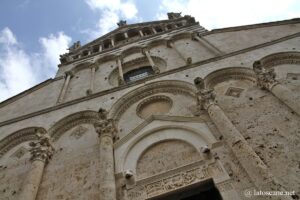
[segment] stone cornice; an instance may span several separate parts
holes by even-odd
[[[105,95],[109,94],[126,89],[130,87],[142,84],[147,81],[151,80],[171,74],[172,74],[192,68],[198,67],[202,65],[218,61],[234,56],[255,50],[261,48],[273,45],[274,44],[289,40],[298,37],[300,37],[300,32],[287,36],[268,42],[257,45],[233,52],[220,56],[201,61],[188,65],[158,74],[154,75],[155,76],[150,76],[144,79],[134,82],[130,84],[124,85],[103,91],[84,97],[67,102],[48,108],[28,114],[11,119],[1,122],[0,123],[0,127],[3,126],[19,121],[53,111],[69,106]]]
[[[259,28],[274,26],[284,25],[289,24],[295,24],[300,23],[300,18],[295,18],[293,19],[285,20],[281,21],[277,21],[265,23],[254,24],[248,25],[238,26],[234,27],[230,27],[218,29],[214,29],[203,34],[202,34],[203,36],[217,33],[230,32],[245,30]]]

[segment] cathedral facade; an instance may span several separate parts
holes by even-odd
[[[41,83],[5,101],[0,104],[0,200],[147,200],[202,200],[289,199],[299,199],[300,183],[300,19],[296,19],[212,30],[208,31],[191,16],[168,12],[168,19],[128,25],[125,20],[118,23],[118,28],[83,46],[78,41],[69,48],[69,52],[61,56],[56,76]]]

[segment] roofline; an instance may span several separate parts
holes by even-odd
[[[218,33],[229,32],[245,30],[257,28],[268,27],[272,26],[276,26],[290,24],[295,24],[300,23],[300,18],[294,18],[285,20],[269,22],[263,23],[251,24],[247,25],[237,26],[223,28],[217,29],[212,29],[212,30],[205,33],[202,35],[206,35]]]
[[[88,43],[80,47],[80,49],[87,46],[91,45],[91,44],[101,40],[110,35],[119,31],[120,29],[133,27],[138,26],[144,25],[155,24],[167,22],[172,22],[179,21],[183,19],[187,18],[187,16],[184,16],[179,18],[173,19],[169,19],[153,21],[145,22],[130,24],[122,26],[119,27],[111,31]]]

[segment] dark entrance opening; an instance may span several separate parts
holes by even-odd
[[[147,199],[148,200],[222,200],[222,197],[219,191],[216,187],[212,179],[210,179],[203,182],[192,184],[194,185],[187,186],[171,192],[160,195],[159,196]]]

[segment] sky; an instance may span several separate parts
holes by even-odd
[[[295,18],[300,17],[300,0],[251,0],[246,1],[236,0],[1,0],[0,5],[0,102],[55,76],[59,62],[59,55],[66,53],[69,46],[80,39],[81,44],[85,44],[116,28],[116,23],[120,20],[126,20],[128,24],[167,19],[166,12],[182,12],[182,15],[192,15],[204,27],[209,30],[220,28],[267,22]]]

